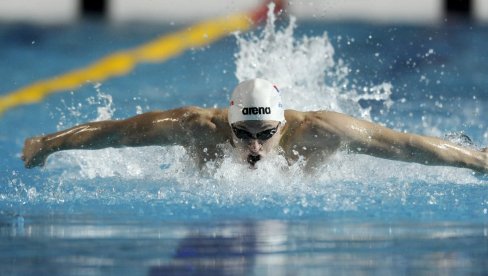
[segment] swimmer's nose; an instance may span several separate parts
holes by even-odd
[[[258,153],[261,149],[262,146],[257,139],[251,139],[253,140],[249,140],[249,142],[248,146],[251,153]]]

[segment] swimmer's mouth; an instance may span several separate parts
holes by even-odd
[[[261,156],[259,155],[253,155],[249,154],[247,158],[247,162],[253,166],[261,159]]]

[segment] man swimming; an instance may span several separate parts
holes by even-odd
[[[282,154],[290,165],[301,157],[305,160],[307,169],[312,169],[322,163],[337,150],[342,149],[352,153],[366,154],[382,158],[431,165],[441,165],[467,168],[484,173],[488,173],[488,149],[478,150],[465,147],[437,138],[399,132],[376,124],[331,111],[318,111],[304,112],[293,110],[284,110],[278,88],[268,81],[261,79],[252,79],[240,83],[233,91],[228,109],[206,109],[195,107],[184,107],[171,110],[145,113],[123,120],[92,122],[51,134],[30,138],[25,141],[22,158],[26,168],[42,166],[49,155],[58,151],[74,149],[98,149],[110,147],[123,147],[181,145],[202,165],[206,161],[224,157],[220,145],[228,142],[237,150],[241,159],[252,167],[269,154]]]

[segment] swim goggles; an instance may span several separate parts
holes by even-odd
[[[232,124],[232,129],[236,137],[240,139],[248,140],[253,139],[262,140],[262,141],[270,139],[277,131],[278,127],[280,126],[281,122],[279,122],[277,126],[274,128],[269,129],[253,134],[245,130],[235,127]]]

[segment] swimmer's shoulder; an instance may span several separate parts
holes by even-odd
[[[180,108],[179,112],[182,118],[182,124],[187,124],[193,127],[202,128],[202,127],[214,130],[214,131],[219,132],[225,133],[226,136],[230,129],[227,114],[227,109],[221,108],[205,108],[194,106],[188,106]]]
[[[321,110],[317,111],[307,111],[285,110],[285,114],[286,124],[284,130],[284,135],[292,136],[299,135],[296,137],[301,137],[304,135],[325,135],[329,136],[337,133],[338,129],[350,123],[351,117],[345,114],[332,111]]]
[[[345,116],[344,114],[339,113],[331,111],[322,110],[316,111],[300,111],[289,109],[285,110],[285,118],[287,122],[293,124],[295,123],[302,124],[306,122],[312,122],[317,120],[324,121],[334,120],[334,118]]]
[[[196,106],[185,106],[166,110],[159,110],[151,111],[144,114],[146,115],[158,117],[167,117],[176,118],[182,120],[190,120],[188,121],[197,120],[201,120],[222,121],[226,123],[228,122],[227,115],[227,109],[221,108],[204,108]]]
[[[227,109],[221,108],[204,108],[196,106],[184,106],[175,109],[155,111],[151,112],[157,119],[152,121],[165,122],[171,121],[169,122],[175,123],[182,132],[185,137],[199,137],[199,143],[207,144],[208,143],[217,144],[225,142],[229,139],[231,130],[227,118]],[[195,142],[194,138],[189,140]]]

